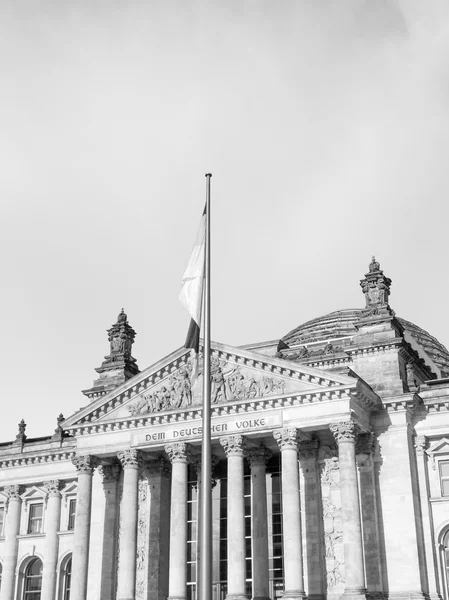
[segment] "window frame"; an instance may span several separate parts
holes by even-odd
[[[72,555],[70,555],[63,568],[62,573],[62,579],[63,577],[62,586],[62,600],[70,600],[72,577]],[[67,587],[67,580],[69,576],[69,587]],[[70,567],[70,572],[69,570]],[[67,594],[68,591],[68,596]]]
[[[21,596],[22,600],[40,600],[42,592],[42,580],[43,562],[41,558],[35,557],[27,563],[23,572],[23,583]],[[31,579],[40,580],[40,589],[35,589],[27,590],[28,584]],[[39,575],[30,576],[29,573],[30,569],[38,562],[40,562],[40,571]],[[39,593],[39,598],[34,597]]]
[[[0,520],[0,538],[3,538],[4,536],[4,531],[6,512],[6,508],[4,504],[0,504],[0,514],[2,514],[3,515],[1,519]]]
[[[441,467],[444,465],[449,465],[449,458],[441,458],[443,459],[438,460],[438,471],[439,479],[440,491],[441,497],[445,498],[449,498],[449,491],[445,494],[444,491],[443,481],[449,481],[449,475],[445,476],[443,476],[441,471],[442,471]]]
[[[38,501],[30,502],[27,508],[28,516],[27,525],[27,529],[26,531],[27,535],[42,535],[44,532],[44,523],[45,505],[43,500]],[[40,517],[33,517],[33,510],[39,505],[42,509],[42,513]],[[32,530],[32,521],[40,522],[40,527],[38,531]]]
[[[77,500],[76,496],[74,497],[70,497],[67,499],[68,503],[68,510],[67,527],[67,531],[74,531],[76,523],[76,508]],[[74,510],[72,513],[71,508],[73,502],[74,504]]]

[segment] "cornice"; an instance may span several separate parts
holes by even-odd
[[[402,346],[403,342],[403,338],[393,338],[395,339],[382,341],[374,344],[361,345],[357,346],[348,346],[345,351],[351,356],[355,356],[357,355],[382,353],[390,351],[394,349]]]
[[[387,411],[399,412],[404,411],[409,411],[413,414],[421,409],[423,405],[423,402],[420,396],[416,393],[406,393],[398,396],[383,398],[382,401],[383,408]]]
[[[42,453],[34,455],[23,455],[9,456],[2,458],[0,456],[0,468],[10,468],[15,467],[35,465],[55,462],[66,461],[71,464],[71,460],[75,455],[75,451],[66,451],[62,452],[56,452]]]
[[[189,350],[182,348],[172,354],[136,376],[110,393],[99,398],[73,415],[62,424],[64,431],[70,432],[81,427],[89,427],[97,421],[102,420],[101,427],[103,427],[104,417],[152,386],[160,383],[187,364],[190,354]],[[313,386],[321,386],[329,389],[336,386],[349,385],[353,383],[353,379],[345,375],[330,373],[317,373],[317,369],[312,369],[286,360],[263,356],[251,351],[243,350],[221,344],[213,343],[212,357],[242,366],[257,369],[264,373],[286,378]],[[142,421],[147,422],[148,417],[125,419],[125,422]]]
[[[353,396],[372,405],[368,395],[364,394],[364,387],[358,387],[357,380],[350,379],[353,385],[324,388],[314,390],[260,398],[213,405],[211,412],[212,418],[229,415],[260,413],[265,409],[281,408],[308,404],[328,402],[344,399],[348,400]],[[189,409],[166,412],[151,413],[140,416],[109,420],[98,422],[78,424],[69,429],[70,434],[75,436],[95,433],[125,430],[164,424],[182,423],[201,419],[202,411],[200,405]]]

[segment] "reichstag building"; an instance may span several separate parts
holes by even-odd
[[[328,599],[449,600],[449,352],[434,336],[394,313],[389,301],[391,282],[374,257],[361,283],[361,308],[336,311],[298,326],[278,340],[235,347],[217,343],[212,344],[213,560],[213,600]],[[108,332],[109,350],[91,387],[83,391],[88,403],[69,418],[59,417],[54,433],[45,438],[27,439],[25,422],[21,422],[15,440],[0,444],[0,600],[195,600],[199,557],[197,520],[201,433],[201,376],[192,384],[192,355],[182,347],[141,372],[131,352],[135,334],[123,310]]]

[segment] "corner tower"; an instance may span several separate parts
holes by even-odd
[[[355,372],[372,385],[376,392],[382,397],[392,396],[415,391],[418,386],[435,375],[416,352],[416,346],[412,346],[402,325],[389,305],[391,279],[385,276],[374,256],[373,256],[368,272],[359,283],[365,296],[365,308],[360,311],[358,318],[354,324],[357,332],[353,339],[353,345],[350,350]]]
[[[116,322],[107,332],[110,345],[110,353],[106,356],[101,366],[95,369],[100,376],[95,380],[91,388],[82,392],[90,399],[94,399],[104,395],[140,372],[135,358],[133,358],[131,353],[136,333],[128,322],[126,314],[122,308]]]

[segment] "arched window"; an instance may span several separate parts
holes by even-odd
[[[28,564],[25,570],[24,577],[23,600],[41,600],[42,573],[42,562],[40,559],[36,558]]]
[[[72,567],[72,559],[70,558],[66,563],[63,573],[63,597],[62,595],[63,600],[70,600],[71,581]]]

